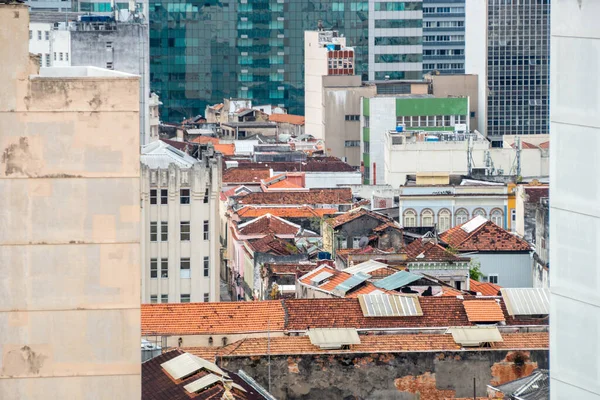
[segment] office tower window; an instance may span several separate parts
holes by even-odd
[[[209,240],[209,222],[208,220],[204,220],[203,228],[204,240]]]
[[[167,258],[163,258],[162,260],[161,258],[161,278],[168,278],[168,260]]]
[[[150,204],[157,204],[157,190],[155,189],[151,189],[150,192]]]
[[[158,231],[157,222],[150,222],[150,240],[151,242],[155,242],[157,241]]]
[[[205,256],[203,260],[204,266],[204,277],[209,277],[209,268],[210,270],[209,261],[209,257],[207,257]]]
[[[161,189],[161,204],[168,204],[168,190],[166,189]]]
[[[190,204],[190,189],[181,189],[180,192],[180,203],[183,204]]]
[[[180,278],[187,279],[191,278],[190,262],[190,258],[181,258],[180,263]]]
[[[190,222],[188,221],[183,221],[181,222],[180,223],[180,240],[183,241],[189,241],[191,236],[190,227]]]
[[[157,258],[151,258],[150,263],[150,274],[151,278],[157,278],[158,276],[158,265]]]
[[[164,242],[168,241],[168,222],[161,222],[161,241],[165,241]]]
[[[183,303],[190,303],[190,298],[191,298],[190,294],[181,294],[180,297],[180,302]]]

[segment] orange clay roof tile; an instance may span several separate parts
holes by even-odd
[[[230,184],[233,183],[260,183],[261,180],[270,177],[270,170],[265,168],[263,169],[230,168],[224,171],[222,175],[222,182]]]
[[[498,296],[499,290],[500,292],[501,287],[492,283],[482,282],[477,281],[473,279],[470,279],[470,291],[480,293],[484,296]]]
[[[348,204],[352,202],[352,192],[350,188],[341,188],[337,189],[311,189],[305,192],[258,192],[252,193],[238,200],[240,204],[253,205],[265,205],[288,204],[301,205],[324,204]]]
[[[465,232],[462,228],[466,223],[455,227],[442,233],[439,237],[451,246],[460,251],[530,251],[531,249],[528,243],[488,220],[470,233]]]
[[[295,125],[304,125],[305,123],[305,117],[303,116],[288,114],[271,114],[269,117],[269,121],[279,123],[287,123]]]
[[[289,207],[264,207],[246,206],[238,210],[237,213],[240,218],[254,218],[267,214],[269,214],[283,218],[321,218],[326,215],[332,215],[336,213],[337,209],[325,208],[314,208],[303,205],[305,206]]]
[[[467,314],[467,317],[470,322],[499,322],[505,320],[503,312],[499,304],[494,300],[466,300],[462,303]]]

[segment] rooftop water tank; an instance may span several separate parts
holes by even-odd
[[[398,132],[399,133],[404,131],[404,127],[402,125],[398,125],[396,128],[396,132]]]
[[[435,142],[439,141],[439,137],[435,136],[426,136],[425,141],[428,142]]]

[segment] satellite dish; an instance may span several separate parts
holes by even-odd
[[[367,246],[369,241],[368,237],[364,236],[360,238],[359,245],[360,248],[363,248]]]

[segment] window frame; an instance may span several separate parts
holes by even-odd
[[[416,227],[417,225],[417,218],[418,214],[417,213],[414,209],[410,208],[405,210],[404,210],[402,219],[403,227]],[[411,224],[407,224],[407,219],[406,219],[409,214],[414,218],[414,219]]]
[[[168,262],[168,258],[161,258],[160,261],[160,272],[161,278],[169,279]]]
[[[150,192],[150,204],[152,205],[156,205],[158,201],[157,200],[157,189],[151,189]]]
[[[188,257],[184,257],[180,259],[180,278],[183,279],[191,279],[191,259]],[[188,271],[185,274],[184,271]]]
[[[158,259],[156,258],[151,258],[150,261],[150,278],[153,279],[157,279],[158,277]]]
[[[158,222],[154,221],[152,222],[150,222],[150,241],[153,242],[157,242],[158,240]]]
[[[162,243],[163,242],[167,242],[168,240],[168,221],[161,221],[161,226],[160,224],[161,230],[160,235]]]
[[[161,304],[165,304],[169,302],[169,298],[168,294],[162,294],[161,297]]]
[[[190,241],[191,239],[191,228],[190,221],[180,221],[180,241]],[[186,229],[183,228],[185,227]]]
[[[210,260],[208,256],[204,256],[203,259],[203,276],[206,277],[210,277]]]
[[[428,208],[421,210],[420,220],[421,218],[421,226],[424,227],[433,227],[435,223],[435,214],[432,209]],[[425,222],[425,218],[431,218],[431,222],[428,226]]]
[[[180,189],[180,204],[185,205],[189,205],[190,203],[191,198],[190,193],[190,189]]]
[[[488,283],[497,284],[498,284],[498,281],[499,275],[496,273],[492,274],[488,274],[487,279],[488,277]],[[495,280],[493,283],[492,278],[496,278],[493,280]]]
[[[204,220],[203,223],[203,238],[205,241],[209,240],[210,233],[209,220]]]
[[[160,203],[161,205],[165,205],[168,204],[168,189],[160,189]]]
[[[191,294],[180,294],[180,303],[190,303],[191,301]]]

